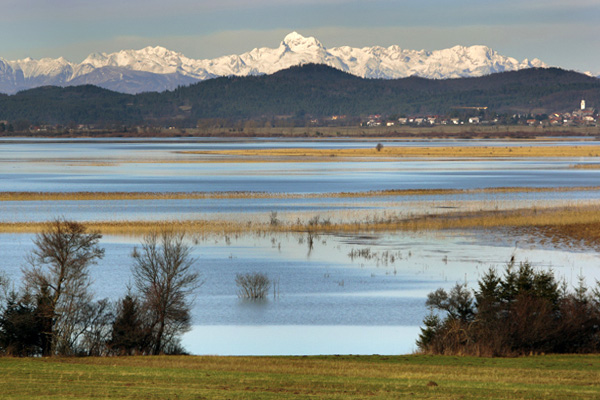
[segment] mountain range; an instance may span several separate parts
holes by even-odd
[[[12,94],[20,91],[43,86],[75,86],[88,84],[123,93],[160,92],[218,77],[229,76],[248,76],[270,74],[294,66],[312,63],[327,65],[362,78],[395,79],[413,76],[432,79],[440,79],[482,76],[500,72],[515,71],[535,67],[548,67],[545,63],[537,59],[519,61],[514,58],[501,55],[487,46],[456,46],[448,49],[432,51],[403,49],[398,46],[383,47],[379,46],[356,48],[347,46],[327,48],[314,37],[305,37],[293,31],[286,36],[277,48],[257,48],[240,55],[231,55],[212,59],[196,60],[162,47],[149,47],[139,50],[125,50],[110,54],[102,53],[91,54],[79,64],[70,62],[62,57],[57,59],[46,58],[38,60],[29,58],[13,61],[0,58],[0,93]]]

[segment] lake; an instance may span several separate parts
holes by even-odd
[[[224,238],[207,238],[194,245],[193,255],[204,283],[197,294],[192,312],[194,329],[184,336],[184,346],[195,354],[341,354],[400,354],[414,351],[420,323],[428,311],[425,306],[426,294],[440,287],[449,288],[455,284],[466,282],[475,287],[476,281],[489,266],[502,268],[513,254],[518,261],[530,260],[536,267],[552,269],[558,277],[575,286],[580,273],[591,283],[600,278],[597,253],[533,247],[504,240],[484,232],[454,231],[444,235],[407,233],[368,235],[321,235],[310,252],[305,237],[301,234],[246,235]],[[131,280],[131,251],[140,239],[111,236],[103,238],[101,245],[106,249],[106,257],[92,268],[93,288],[97,298],[116,299],[124,295]],[[25,254],[32,249],[32,235],[16,234],[0,234],[0,248],[5,272],[18,283]],[[262,302],[249,302],[238,298],[234,275],[246,272],[262,272],[278,283],[279,293],[275,297],[271,292]],[[369,249],[369,257],[350,256],[353,251]]]
[[[596,158],[564,159],[457,160],[415,160],[380,162],[290,163],[180,163],[193,156],[176,153],[183,150],[196,151],[204,150],[296,147],[327,148],[374,147],[376,141],[355,141],[333,140],[320,141],[216,140],[164,140],[149,142],[142,140],[71,140],[0,140],[0,184],[3,191],[29,191],[34,192],[57,191],[94,191],[159,192],[254,191],[289,193],[316,193],[349,192],[389,189],[447,188],[464,189],[510,186],[533,187],[591,185],[600,178],[600,170],[585,170],[569,168],[572,164],[588,162]],[[422,141],[384,142],[386,146],[465,146],[482,145],[481,141]],[[582,146],[599,144],[595,141],[575,142],[525,142],[536,146],[577,144]],[[488,145],[521,146],[524,142],[497,141],[482,143]]]
[[[449,288],[458,282],[468,282],[472,287],[489,266],[501,267],[514,255],[518,261],[530,260],[538,268],[550,268],[572,285],[581,273],[592,285],[600,276],[597,252],[531,245],[527,238],[509,236],[483,231],[454,231],[439,233],[406,233],[320,236],[310,251],[303,234],[219,236],[198,238],[193,253],[204,282],[195,299],[193,311],[193,330],[184,336],[184,346],[194,354],[400,354],[414,351],[420,323],[427,312],[425,301],[427,293],[441,287]],[[70,140],[0,140],[0,186],[2,191],[63,192],[87,191],[98,192],[191,192],[246,191],[281,193],[327,193],[395,189],[440,188],[463,189],[513,186],[529,187],[598,186],[600,171],[569,168],[572,164],[589,162],[593,159],[429,160],[317,163],[180,163],[177,151],[188,150],[296,147],[325,148],[375,147],[376,141],[331,140],[314,142],[274,140]],[[380,213],[415,214],[444,210],[512,208],[534,204],[560,205],[598,201],[600,192],[583,190],[566,192],[400,196],[349,198],[145,200],[93,201],[30,201],[0,202],[0,222],[46,221],[61,216],[80,221],[209,219],[266,220],[268,213],[276,210],[283,219],[321,215],[340,219]],[[130,282],[131,252],[139,238],[108,236],[101,239],[107,256],[93,267],[94,289],[97,298],[119,299]],[[18,285],[25,254],[31,250],[32,234],[0,234],[1,267]],[[279,295],[270,294],[264,302],[248,302],[238,299],[234,275],[246,272],[263,272],[278,283]],[[385,146],[482,145],[480,141],[384,141]],[[352,252],[369,248],[370,257],[351,257]],[[522,142],[496,141],[484,145],[522,145]],[[576,142],[580,146],[599,142]]]

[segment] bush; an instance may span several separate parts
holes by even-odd
[[[278,218],[278,213],[275,211],[271,211],[269,215],[269,222],[271,226],[278,226],[281,222]]]
[[[552,272],[536,271],[528,261],[517,266],[511,260],[502,277],[491,267],[478,283],[478,289],[474,291],[474,300],[466,285],[457,285],[449,292],[439,289],[429,294],[427,304],[432,312],[426,318],[417,344],[422,352],[434,354],[462,354],[492,356],[510,356],[537,353],[587,353],[600,351],[600,290],[589,292],[582,278],[574,293],[569,293],[565,285],[559,285]]]
[[[268,293],[271,284],[270,280],[266,274],[254,272],[255,273],[236,274],[236,284],[238,287],[238,297],[246,299],[255,300],[264,299]]]
[[[17,293],[13,292],[8,297],[3,313],[0,316],[0,349],[5,355],[20,356],[37,356],[42,354],[42,344],[44,328],[34,299],[29,294],[19,297]]]
[[[138,298],[128,293],[120,302],[118,306],[116,315],[111,327],[111,338],[108,345],[112,353],[118,355],[127,355],[146,354],[150,353],[150,329],[145,323],[147,319],[143,312]]]

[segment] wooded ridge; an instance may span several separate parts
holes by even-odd
[[[535,68],[489,75],[484,77],[436,80],[413,77],[392,80],[382,79],[363,79],[324,65],[308,64],[280,71],[271,75],[217,78],[162,93],[121,94],[90,85],[71,87],[43,87],[25,91],[12,95],[0,95],[0,120],[12,123],[25,120],[33,124],[96,124],[107,126],[114,124],[194,127],[200,118],[224,118],[244,120],[283,116],[300,120],[337,115],[356,117],[373,114],[394,115],[449,114],[458,107],[487,107],[495,112],[536,114],[571,111],[577,108],[583,97],[591,108],[600,104],[600,79],[556,68]]]

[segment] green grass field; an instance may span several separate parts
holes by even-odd
[[[353,399],[600,399],[600,356],[538,356],[522,358],[485,358],[409,355],[405,356],[247,357],[132,357],[26,359],[0,358],[0,399],[249,399],[306,399],[310,398]]]

